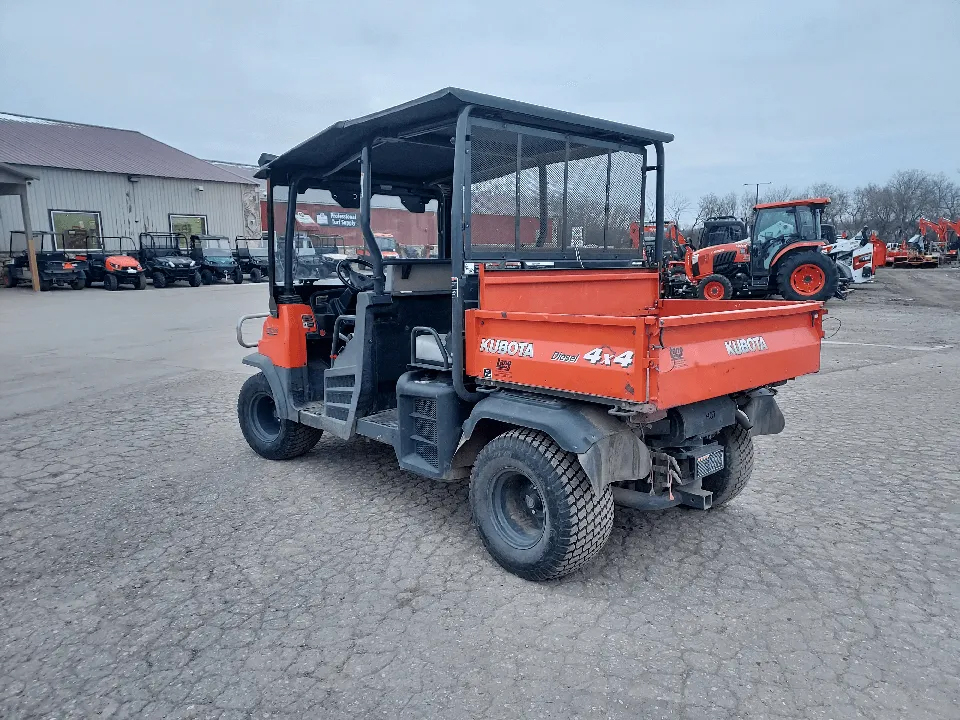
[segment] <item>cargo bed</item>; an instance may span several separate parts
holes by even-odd
[[[610,273],[583,271],[580,283],[570,283],[570,271],[563,273],[563,282],[554,286],[550,271],[481,273],[481,308],[466,311],[466,372],[483,384],[549,389],[560,393],[611,401],[647,404],[661,410],[784,381],[819,370],[824,309],[820,302],[659,300],[649,297],[654,274],[640,270]],[[599,290],[612,280],[617,292],[609,305],[635,304],[630,316],[557,312],[585,307],[596,311],[601,304]],[[536,312],[530,302],[532,286],[537,286],[536,302],[550,312]],[[650,298],[649,304],[636,306],[636,298]],[[636,278],[636,293],[631,292],[630,277]]]

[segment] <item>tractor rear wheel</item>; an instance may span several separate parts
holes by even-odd
[[[104,277],[103,284],[104,288],[110,291],[114,291],[118,290],[119,286],[119,282],[116,276],[112,274],[108,273]]]
[[[743,490],[752,475],[754,454],[752,438],[749,432],[740,425],[736,424],[726,428],[719,434],[718,439],[724,450],[724,468],[702,479],[702,488],[713,493],[712,507],[716,508],[733,499]]]
[[[278,416],[276,405],[270,384],[262,372],[248,378],[243,385],[239,394],[237,410],[241,430],[250,447],[258,454],[265,458],[273,460],[287,460],[303,455],[315,446],[322,436],[322,431]]]
[[[788,300],[799,301],[825,301],[835,295],[839,278],[839,274],[834,261],[819,251],[803,251],[790,256],[783,261],[778,273],[778,283],[780,295]]]
[[[167,286],[167,281],[166,277],[163,272],[156,271],[152,273],[152,278],[153,284],[155,288],[163,288]]]
[[[548,580],[574,572],[589,561],[602,550],[612,530],[614,511],[612,490],[607,487],[597,496],[576,455],[562,450],[547,434],[527,429],[514,429],[492,440],[477,456],[470,480],[470,502],[474,521],[486,549],[501,566],[513,574],[528,580]]]
[[[697,295],[700,299],[713,300],[730,300],[733,296],[733,287],[731,281],[725,276],[718,274],[710,274],[698,283],[697,290]]]

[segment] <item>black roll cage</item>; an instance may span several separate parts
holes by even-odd
[[[484,126],[498,120],[496,113],[490,114],[487,106],[465,103],[457,113],[453,138],[453,171],[451,185],[445,188],[443,183],[447,176],[435,178],[430,182],[410,182],[404,178],[382,177],[374,184],[371,154],[374,147],[394,143],[442,147],[430,134],[451,126],[451,119],[407,129],[390,136],[372,135],[363,139],[359,152],[351,154],[325,173],[303,165],[275,168],[284,157],[262,156],[266,161],[257,175],[266,178],[266,195],[269,310],[276,317],[278,305],[304,302],[294,289],[293,262],[297,199],[300,192],[313,188],[327,189],[340,205],[358,203],[360,227],[373,271],[373,302],[388,302],[385,292],[385,266],[433,263],[451,261],[452,309],[452,337],[462,339],[464,330],[464,281],[465,249],[470,239],[470,162],[469,149],[471,121],[476,117]],[[438,259],[384,259],[371,226],[371,197],[376,193],[399,196],[407,209],[422,212],[426,201],[436,200],[438,204]],[[640,211],[643,223],[646,206],[647,173],[656,171],[654,261],[650,264],[664,274],[665,143],[673,139],[671,135],[650,131],[636,143],[611,141],[609,132],[581,130],[566,134],[615,149],[627,148],[642,155]],[[276,254],[273,240],[276,236],[274,169],[288,188],[285,224],[281,291],[277,292]],[[457,394],[465,401],[476,402],[483,396],[464,385],[464,359],[461,341],[454,341],[449,348],[453,381]],[[554,261],[552,267],[637,267],[637,260],[578,259],[574,262]],[[536,113],[510,124],[533,134],[558,135],[555,129],[538,126]],[[359,189],[339,172],[358,162],[359,166]],[[647,148],[653,145],[657,162],[649,166]],[[341,130],[350,123],[337,123],[324,133]],[[555,260],[551,256],[541,255],[534,259],[539,262]],[[312,141],[307,141],[287,154],[295,153]],[[558,113],[543,108],[545,118],[553,119],[548,113]],[[368,118],[383,117],[392,111],[386,111]],[[418,101],[394,109],[405,110]],[[471,92],[464,95],[485,98]],[[515,104],[524,110],[532,106]],[[445,91],[424,99],[436,98]],[[454,240],[455,228],[461,229]]]

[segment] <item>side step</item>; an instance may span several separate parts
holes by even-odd
[[[396,447],[398,438],[398,408],[392,408],[358,419],[356,427],[357,433],[370,438]]]

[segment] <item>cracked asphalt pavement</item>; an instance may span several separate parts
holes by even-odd
[[[326,438],[307,456],[283,464],[262,460],[246,447],[237,425],[234,402],[247,371],[233,336],[236,316],[265,307],[264,286],[184,288],[124,292],[0,290],[0,670],[0,718],[559,718],[951,718],[960,709],[960,558],[957,449],[960,445],[960,271],[890,271],[845,303],[830,302],[829,331],[821,373],[791,383],[779,394],[788,425],[783,435],[758,439],[754,479],[741,496],[724,508],[704,513],[677,509],[652,514],[618,508],[612,538],[596,563],[560,581],[538,585],[507,575],[484,552],[469,519],[466,484],[436,484],[398,470],[391,450],[370,441]]]

